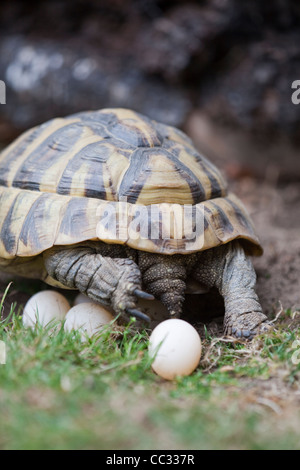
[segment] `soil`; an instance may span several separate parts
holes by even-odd
[[[249,179],[237,183],[235,190],[246,203],[254,221],[264,249],[264,255],[260,258],[254,259],[254,265],[256,269],[258,278],[257,283],[257,289],[263,308],[268,315],[273,315],[281,308],[295,311],[300,309],[300,286],[299,282],[300,268],[300,188],[298,183],[287,184],[282,187],[278,187],[270,183],[259,183]]]

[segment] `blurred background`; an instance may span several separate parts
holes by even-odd
[[[300,239],[300,160],[299,156],[300,134],[300,106],[292,103],[292,82],[300,79],[300,3],[296,0],[274,0],[267,2],[256,0],[185,0],[54,0],[42,1],[0,0],[0,79],[6,83],[6,105],[0,105],[0,143],[3,147],[28,128],[54,117],[81,111],[109,107],[129,107],[159,121],[179,127],[190,135],[198,148],[209,156],[222,170],[250,210],[265,249],[265,257],[256,262],[259,279],[259,290],[264,306],[267,310],[279,299],[287,306],[299,305]]]
[[[130,107],[155,119],[180,127],[193,137],[199,147],[211,154],[231,174],[247,173],[262,176],[279,172],[282,179],[299,179],[300,167],[297,144],[300,139],[300,107],[291,103],[291,83],[300,77],[300,6],[298,0],[274,0],[268,3],[257,0],[209,0],[205,1],[155,0],[52,0],[44,1],[0,0],[0,79],[5,81],[7,88],[7,104],[0,106],[0,142],[7,143],[25,129],[56,116],[62,116],[82,110],[113,106]]]

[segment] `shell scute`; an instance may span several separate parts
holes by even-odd
[[[194,246],[193,251],[208,249],[238,238],[248,241],[254,253],[259,253],[261,249],[248,213],[238,198],[228,193],[227,184],[219,170],[205,157],[198,152],[189,138],[180,130],[154,121],[133,111],[124,109],[105,109],[100,111],[78,113],[66,118],[54,119],[25,133],[0,154],[0,259],[35,256],[54,245],[79,243],[83,241],[100,239],[109,243],[126,244],[136,249],[171,255],[175,253],[188,253],[189,233],[183,233],[181,238],[175,236],[184,220],[184,206],[191,206],[192,210],[203,213],[203,228],[198,241]],[[168,237],[151,238],[151,226],[153,215],[150,208],[156,204],[159,210],[174,209],[174,229]],[[118,214],[127,209],[114,237],[99,236],[99,218],[109,203]],[[141,224],[133,223],[137,205],[145,215],[142,232],[148,229],[148,236],[141,237]],[[125,239],[120,236],[121,231],[126,231],[131,223],[133,230]]]

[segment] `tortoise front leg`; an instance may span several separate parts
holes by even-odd
[[[256,274],[250,259],[246,254],[239,242],[232,242],[228,244],[200,254],[199,264],[193,274],[196,279],[209,287],[216,286],[224,299],[225,308],[224,329],[224,334],[234,336],[240,338],[251,339],[254,335],[269,329],[269,325],[266,322],[267,318],[263,313],[258,297],[255,291],[256,278]]]
[[[225,257],[225,262],[222,276],[218,284],[219,290],[224,299],[225,306],[224,333],[230,335],[247,338],[251,339],[255,334],[268,330],[267,318],[263,313],[258,297],[255,291],[256,278],[256,274],[251,261],[240,244],[236,243],[231,246]]]
[[[77,289],[93,300],[103,304],[112,306],[116,314],[125,314],[132,315],[143,320],[150,321],[149,317],[136,309],[136,297],[154,298],[141,290],[141,274],[139,269],[135,262],[127,258],[113,258],[99,254],[93,247],[83,245],[74,247],[55,247],[45,252],[43,256],[46,269],[50,276],[65,286],[72,289]]]

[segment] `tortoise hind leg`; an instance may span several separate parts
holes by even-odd
[[[138,264],[142,273],[143,283],[145,283],[146,289],[158,299],[166,306],[171,317],[179,317],[182,312],[183,304],[185,299],[186,281],[187,275],[194,264],[196,260],[196,255],[175,255],[169,256],[143,252],[138,252]]]
[[[141,274],[139,269],[133,260],[126,258],[112,258],[108,256],[103,256],[92,246],[79,245],[75,247],[54,247],[44,253],[44,261],[47,272],[54,279],[58,281],[65,286],[72,289],[77,289],[95,301],[103,304],[112,306],[117,315],[126,313],[148,321],[149,319],[147,316],[135,309],[136,297],[142,295],[141,286]]]
[[[233,242],[199,254],[199,262],[196,268],[193,272],[193,276],[199,281],[210,287],[216,286],[223,297],[225,305],[224,334],[234,336],[241,338],[251,339],[255,334],[265,331],[270,328],[266,322],[267,318],[263,313],[258,297],[255,291],[256,275],[250,259],[246,254],[239,242]]]

